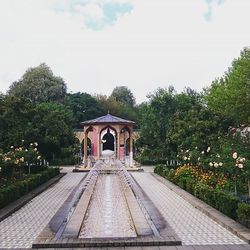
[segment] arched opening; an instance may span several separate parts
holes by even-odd
[[[108,129],[106,135],[105,133],[102,139],[103,145],[103,151],[105,150],[109,150],[114,151],[115,149],[115,143],[114,145],[115,140],[114,136],[110,133],[110,129]]]
[[[129,146],[129,141],[130,143],[129,139],[131,132],[130,128],[128,126],[124,126],[121,130],[122,140],[123,144],[122,142],[122,155],[124,160],[125,158],[125,157],[129,155],[129,151],[130,147]]]
[[[105,127],[101,132],[101,154],[104,156],[110,155],[108,156],[110,156],[115,154],[116,150],[116,131],[110,127]]]

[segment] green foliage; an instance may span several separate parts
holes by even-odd
[[[104,95],[96,95],[96,98],[98,102],[103,109],[106,114],[109,113],[116,116],[126,119],[131,120],[137,122],[138,118],[138,113],[137,108],[115,100],[114,98],[108,97]]]
[[[184,92],[180,94],[176,94],[172,88],[170,89],[160,89],[152,95],[150,97],[150,102],[141,106],[140,109],[140,133],[141,137],[137,143],[142,156],[147,156],[153,158],[169,158],[176,159],[181,150],[193,148],[197,148],[201,151],[205,149],[211,144],[218,145],[218,137],[226,133],[230,123],[227,119],[223,119],[206,108],[203,104],[202,95],[198,94],[189,88]]]
[[[114,88],[111,94],[110,98],[115,100],[116,101],[124,104],[128,106],[134,106],[135,104],[135,98],[133,94],[129,88],[125,86],[118,86]]]
[[[104,115],[104,111],[100,104],[95,98],[90,95],[86,93],[82,93],[78,92],[78,93],[71,94],[67,94],[66,99],[65,97],[64,103],[73,113],[73,119],[72,124],[73,128],[80,128],[80,122],[82,122],[88,120],[93,119],[99,116]]]
[[[240,57],[234,60],[231,67],[228,70],[223,77],[214,81],[211,86],[207,91],[206,99],[208,103],[209,108],[219,113],[228,117],[232,117],[237,123],[250,123],[250,109],[247,107],[250,107],[250,100],[249,96],[250,92],[250,47],[242,49]]]
[[[250,204],[242,203],[240,203],[239,202],[237,211],[238,221],[247,227],[250,228]]]
[[[165,166],[161,165],[157,165],[154,171],[156,173],[172,181],[179,186],[184,189],[193,194],[200,199],[204,201],[208,204],[212,206],[233,219],[237,219],[237,211],[238,205],[240,201],[238,197],[227,194],[220,190],[209,187],[209,186],[198,181],[195,178],[191,173],[190,168],[186,168],[182,171],[176,175],[176,172],[173,173],[173,170],[167,170]]]
[[[237,216],[237,215],[236,211],[238,206],[239,201],[238,197],[227,194],[219,190],[213,189],[204,184],[196,184],[194,188],[194,194],[200,199],[204,201],[208,204],[212,206],[228,216],[236,220]]]
[[[60,173],[58,168],[50,168],[38,174],[33,175],[26,179],[21,181],[18,181],[6,187],[1,188],[0,191],[0,208],[2,208],[12,202],[16,200],[28,192],[32,190]]]
[[[20,97],[24,97],[34,102],[62,101],[66,94],[66,85],[64,81],[61,77],[56,77],[51,70],[47,65],[43,63],[36,67],[28,69],[19,81],[13,83],[10,87],[8,93],[13,96]]]
[[[41,153],[48,161],[61,156],[61,148],[69,147],[75,144],[75,139],[71,125],[72,123],[72,112],[62,104],[53,102],[41,103],[32,103],[29,99],[16,97],[17,96],[9,96],[3,97],[0,98],[1,105],[0,106],[1,113],[0,111],[0,148],[7,152],[12,145],[17,146],[24,138],[25,142],[38,142]]]
[[[41,103],[36,106],[36,113],[33,118],[33,123],[35,128],[32,132],[31,137],[36,139],[40,145],[39,149],[46,159],[50,161],[61,156],[61,149],[64,147],[71,147],[76,144],[76,139],[73,133],[73,130],[71,126],[72,120],[72,112],[63,105],[58,103]]]

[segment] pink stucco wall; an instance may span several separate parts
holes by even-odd
[[[97,151],[98,153],[97,149],[99,144],[98,139],[98,134],[96,129],[93,129],[93,143],[92,141],[93,145],[93,156],[97,156]]]
[[[120,147],[120,157],[124,157],[125,152],[124,147]]]

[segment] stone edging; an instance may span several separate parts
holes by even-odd
[[[0,222],[2,221],[13,213],[20,209],[23,206],[33,199],[35,197],[44,191],[52,185],[59,181],[66,173],[61,173],[46,182],[42,184],[33,190],[21,197],[15,201],[14,201],[0,210]]]
[[[167,186],[171,190],[179,195],[187,201],[196,208],[201,211],[216,222],[243,240],[250,244],[250,229],[247,228],[230,218],[209,205],[181,188],[174,184],[168,180],[154,173],[151,173],[152,177],[153,176],[162,183]]]

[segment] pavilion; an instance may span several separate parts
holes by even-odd
[[[117,117],[110,114],[105,115],[94,119],[81,122],[81,126],[83,129],[83,153],[84,165],[87,166],[89,157],[96,161],[105,157],[109,156],[122,161],[127,166],[131,167],[134,165],[133,160],[133,144],[134,132],[133,128],[135,124],[135,122]]]

